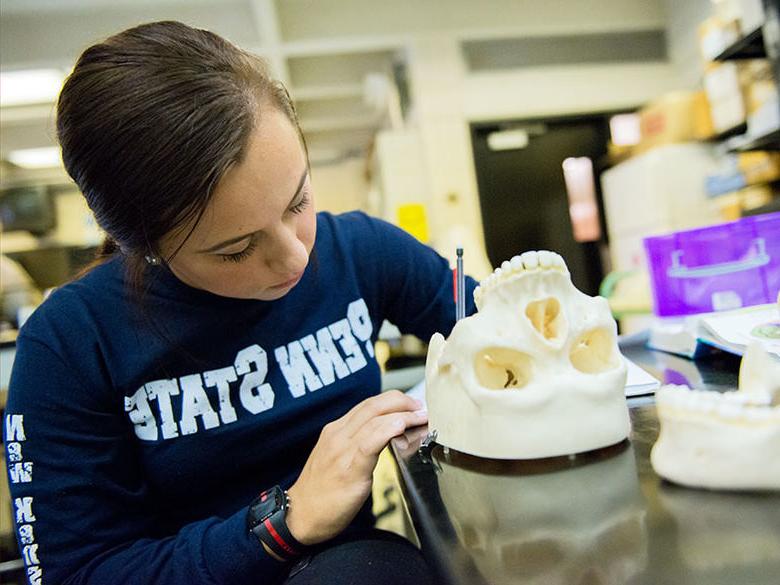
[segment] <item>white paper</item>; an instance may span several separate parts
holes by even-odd
[[[705,342],[709,339],[706,333],[711,332],[717,338],[711,341],[717,342],[721,340],[743,351],[750,343],[758,341],[767,351],[780,356],[780,339],[760,334],[761,328],[766,329],[772,328],[775,332],[780,325],[780,316],[777,305],[769,304],[721,313],[709,314],[701,319],[701,323],[704,328],[702,337]]]

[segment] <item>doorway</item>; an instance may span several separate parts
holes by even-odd
[[[596,295],[604,275],[601,249],[606,241],[603,206],[598,177],[599,171],[606,156],[609,136],[609,120],[613,113],[584,116],[473,124],[471,129],[476,171],[488,256],[494,267],[522,251],[545,249],[555,251],[565,259],[576,287],[590,295]],[[576,237],[572,222],[570,198],[563,172],[564,160],[588,158],[592,162],[594,203],[599,228],[586,237]]]

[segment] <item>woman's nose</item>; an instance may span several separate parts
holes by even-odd
[[[272,245],[266,247],[267,253],[265,257],[266,265],[274,272],[283,276],[292,276],[304,270],[308,262],[308,254],[305,244],[299,240],[295,227],[290,225],[282,225],[274,232]]]

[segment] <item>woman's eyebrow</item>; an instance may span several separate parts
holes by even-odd
[[[257,232],[253,231],[226,240],[202,250],[199,250],[199,253],[209,253],[214,252],[220,249],[239,242],[251,236]],[[299,195],[304,185],[309,172],[307,167],[303,173],[295,192],[288,205],[289,208]]]

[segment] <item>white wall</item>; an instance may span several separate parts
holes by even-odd
[[[700,23],[713,14],[714,10],[711,0],[663,0],[667,26],[667,43],[670,60],[675,69],[682,88],[695,88],[700,86],[703,72],[702,60],[699,54],[697,30]]]
[[[533,68],[518,70],[471,74],[465,78],[462,97],[464,113],[470,121],[531,117],[616,110],[636,107],[667,91],[679,88],[679,78],[675,69],[667,63],[635,63],[614,65],[587,65]]]
[[[339,213],[355,209],[365,209],[368,189],[368,183],[366,179],[366,162],[361,158],[350,158],[336,164],[322,164],[313,166],[311,173],[311,180],[314,193],[316,209]]]
[[[660,27],[664,25],[664,14],[659,0],[481,0],[323,0],[284,0],[278,4],[281,33],[284,38],[292,41],[315,38],[347,36],[366,37],[391,34],[407,36],[432,33],[502,29],[529,34],[546,34],[595,30],[624,30]]]

